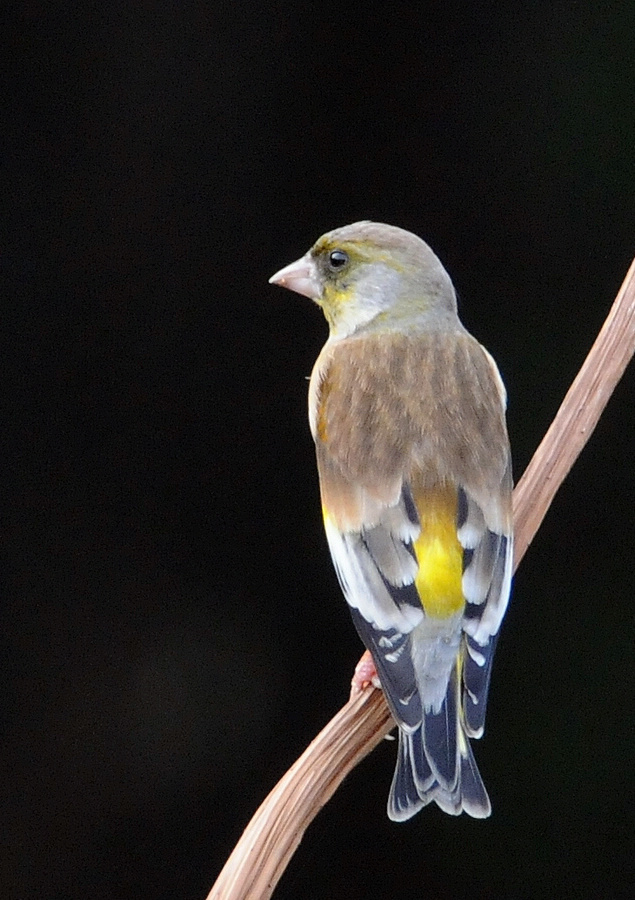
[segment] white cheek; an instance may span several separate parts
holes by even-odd
[[[355,298],[353,301],[343,304],[338,310],[336,319],[330,336],[334,338],[342,338],[348,336],[394,304],[398,294],[400,279],[399,273],[387,266],[372,266],[371,271],[358,279],[353,289]]]
[[[400,283],[400,276],[398,272],[385,265],[375,265],[369,274],[358,282],[358,291],[361,303],[374,311],[375,314],[389,307],[397,297]]]

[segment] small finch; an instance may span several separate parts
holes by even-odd
[[[446,813],[486,817],[492,809],[469,743],[483,734],[491,667],[498,631],[508,602],[512,570],[512,482],[510,450],[505,421],[506,392],[492,356],[465,330],[458,317],[455,291],[446,270],[426,243],[411,233],[385,224],[362,221],[324,234],[302,258],[281,270],[269,280],[313,299],[323,310],[331,331],[312,372],[309,393],[309,420],[316,447],[324,524],[333,563],[359,635],[367,648],[399,730],[398,759],[388,802],[388,816],[395,821],[406,820],[433,800]]]

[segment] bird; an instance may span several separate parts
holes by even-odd
[[[438,257],[420,237],[396,226],[363,220],[325,233],[304,256],[277,272],[269,281],[310,298],[324,311],[330,334],[316,361],[309,383],[309,424],[315,444],[324,527],[333,564],[359,636],[364,643],[398,729],[397,761],[388,799],[388,818],[404,822],[432,801],[447,814],[486,818],[492,807],[472,751],[471,740],[482,737],[493,656],[511,588],[513,545],[511,452],[506,424],[506,391],[494,359],[459,321],[455,287]]]

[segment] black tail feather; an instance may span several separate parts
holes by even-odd
[[[388,803],[388,816],[395,821],[403,821],[413,816],[424,806],[433,801],[445,812],[454,815],[464,812],[476,818],[484,818],[490,815],[491,805],[475,761],[459,708],[460,686],[456,669],[449,680],[447,695],[438,714],[426,713],[419,729],[412,732],[400,729],[398,758]]]

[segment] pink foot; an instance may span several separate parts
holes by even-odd
[[[356,666],[351,685],[351,698],[354,697],[367,687],[372,686],[379,689],[381,686],[373,660],[368,649],[362,656]]]

